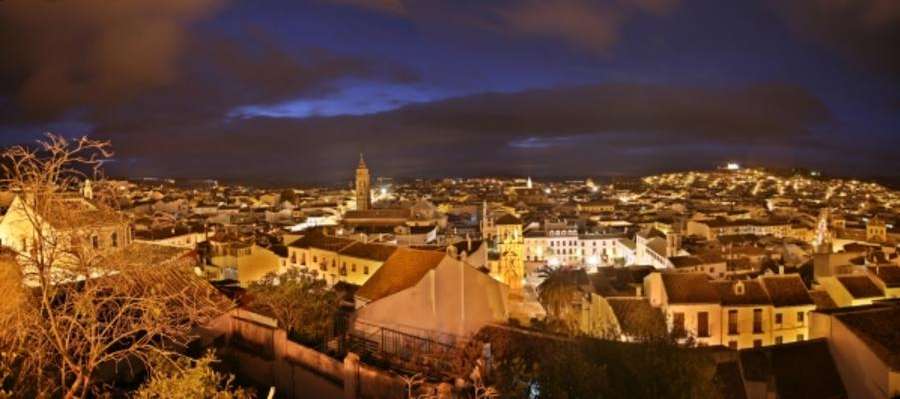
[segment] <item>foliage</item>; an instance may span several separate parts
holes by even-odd
[[[226,376],[215,371],[212,366],[215,360],[212,353],[208,353],[200,359],[194,359],[183,357],[173,362],[166,359],[158,359],[154,362],[153,373],[149,380],[134,393],[134,399],[185,399],[200,398],[223,399],[249,399],[255,397],[252,393],[233,386],[233,376]]]
[[[301,343],[316,346],[323,345],[331,334],[339,304],[339,298],[333,290],[329,289],[324,281],[311,278],[292,269],[278,277],[271,275],[250,285],[247,290],[253,300],[249,306],[254,310],[264,314],[272,315],[289,333],[290,337]]]
[[[482,342],[490,342],[494,368],[486,380],[493,384],[504,398],[623,398],[717,398],[719,393],[714,382],[715,362],[703,349],[681,347],[669,338],[636,343],[626,343],[585,338],[565,338],[537,333],[526,333],[501,329],[490,329],[475,338]]]
[[[91,244],[91,238],[108,232],[100,229],[126,224],[124,218],[105,204],[102,198],[87,201],[74,193],[86,177],[98,178],[100,165],[111,155],[108,143],[84,138],[72,141],[53,134],[33,148],[14,146],[0,153],[3,160],[3,184],[19,195],[16,215],[22,219],[17,224],[27,239],[17,252],[5,253],[0,262],[4,271],[0,277],[4,299],[0,313],[0,369],[3,373],[2,387],[16,397],[46,396],[72,398],[103,394],[103,387],[119,377],[101,373],[101,369],[122,371],[120,366],[127,365],[132,377],[147,367],[151,356],[174,356],[191,341],[193,327],[218,315],[223,304],[222,299],[205,281],[197,281],[190,268],[178,261],[156,262],[153,255],[138,246],[106,252]]]
[[[538,274],[543,280],[538,289],[538,299],[547,312],[546,326],[549,330],[571,334],[577,331],[577,319],[579,315],[574,312],[572,305],[574,301],[579,300],[581,293],[578,286],[571,279],[572,270],[564,268],[545,266],[538,270]]]

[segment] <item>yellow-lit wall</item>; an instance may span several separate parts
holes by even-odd
[[[721,328],[720,335],[722,339],[721,345],[728,346],[730,342],[736,342],[738,349],[750,348],[754,347],[754,341],[760,340],[762,345],[770,345],[773,343],[772,332],[772,306],[737,306],[733,307],[723,306],[721,316]],[[729,334],[729,322],[728,315],[730,310],[736,310],[738,315],[737,320],[738,330],[736,335]],[[762,328],[760,333],[753,333],[754,315],[754,309],[761,309],[761,318],[760,323]]]

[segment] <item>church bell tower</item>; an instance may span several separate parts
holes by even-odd
[[[370,176],[369,171],[365,163],[362,153],[361,152],[358,166],[356,170],[355,190],[356,192],[356,210],[365,211],[371,209],[371,199]]]

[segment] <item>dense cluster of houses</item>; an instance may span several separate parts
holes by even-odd
[[[535,183],[529,179],[452,179],[398,183],[383,178],[370,183],[367,166],[361,159],[354,188],[262,189],[205,182],[184,186],[155,181],[101,183],[118,193],[119,213],[89,217],[99,229],[85,244],[99,250],[140,244],[183,249],[197,255],[196,273],[223,286],[243,287],[266,276],[294,270],[344,292],[353,306],[351,333],[363,341],[387,330],[447,345],[464,342],[486,326],[525,326],[548,319],[560,319],[576,334],[632,343],[656,334],[676,336],[680,343],[736,351],[735,363],[723,363],[722,372],[735,374],[742,397],[785,397],[775,361],[807,350],[839,375],[838,397],[887,397],[900,394],[900,344],[897,312],[900,305],[900,267],[897,193],[874,184],[745,170],[679,173],[605,184],[583,181]],[[30,251],[30,234],[22,222],[28,202],[24,195],[4,195],[5,216],[0,223],[0,243],[17,251]],[[542,300],[552,278],[565,289],[564,302],[551,304]],[[93,187],[62,202],[90,211]],[[767,364],[765,374],[747,370],[754,358]]]

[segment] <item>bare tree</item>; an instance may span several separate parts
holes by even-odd
[[[170,359],[175,366],[179,353],[189,342],[196,326],[214,318],[228,303],[206,282],[198,279],[191,269],[192,260],[180,256],[175,250],[130,243],[127,219],[110,207],[104,195],[79,195],[78,191],[88,179],[101,181],[100,168],[112,155],[109,142],[84,138],[73,140],[50,134],[35,147],[15,146],[0,153],[3,161],[3,184],[18,195],[3,222],[21,241],[14,253],[3,257],[3,292],[16,298],[0,321],[0,372],[6,370],[2,383],[16,395],[46,395],[74,398],[96,393],[119,376],[136,374],[151,367],[150,359]]]

